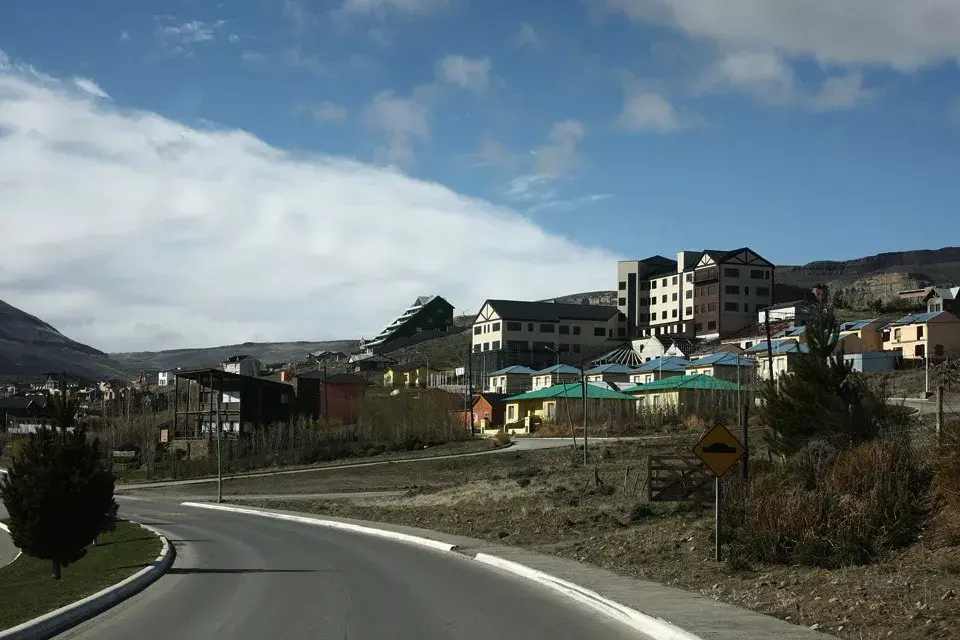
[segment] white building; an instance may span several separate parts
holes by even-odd
[[[263,365],[260,361],[253,357],[248,355],[237,355],[231,357],[225,362],[220,365],[223,371],[240,375],[255,376],[259,376]]]

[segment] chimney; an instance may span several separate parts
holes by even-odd
[[[287,374],[286,370],[281,369],[280,374],[280,381],[282,382],[286,382],[286,374]]]
[[[682,273],[686,269],[685,258],[686,251],[679,251],[677,254],[677,272]]]

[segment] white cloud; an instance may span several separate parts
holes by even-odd
[[[341,10],[346,13],[369,14],[384,15],[388,10],[413,15],[428,15],[446,8],[450,4],[449,0],[344,0],[341,6]]]
[[[520,31],[516,39],[517,45],[521,47],[526,46],[536,49],[541,49],[541,41],[534,27],[527,23],[522,23],[521,26]]]
[[[534,168],[536,173],[540,175],[560,176],[568,173],[576,167],[580,161],[578,151],[579,144],[584,135],[583,125],[578,120],[566,120],[554,124],[548,136],[548,144],[534,150],[535,163]]]
[[[467,58],[461,55],[450,55],[437,62],[437,76],[442,80],[476,92],[483,92],[489,84],[489,76],[491,65],[489,58],[473,59]]]
[[[622,111],[616,121],[616,125],[628,131],[647,131],[668,132],[687,128],[696,123],[696,118],[689,116],[683,116],[671,103],[668,99],[656,92],[645,90],[628,89]]]
[[[199,20],[193,20],[182,23],[175,23],[170,16],[162,16],[157,18],[158,24],[154,34],[164,48],[170,53],[176,55],[191,56],[195,45],[214,40],[226,22],[222,20],[210,23]]]
[[[595,203],[612,198],[614,194],[604,193],[598,193],[567,199],[558,199],[546,200],[534,205],[528,210],[530,214],[546,211],[551,211],[557,213],[565,213],[584,209]]]
[[[109,99],[110,97],[96,82],[86,78],[76,77],[72,80],[76,86],[83,91],[96,97],[104,99]]]
[[[318,121],[337,124],[345,122],[347,118],[347,109],[330,101],[325,101],[320,104],[312,107],[307,105],[299,104],[295,105],[294,109],[295,113],[301,113],[308,112]]]
[[[872,91],[864,87],[862,73],[858,72],[827,76],[818,87],[808,88],[799,83],[790,64],[780,55],[771,51],[737,51],[725,53],[707,73],[702,86],[709,91],[728,89],[742,90],[752,94],[768,105],[795,106],[815,111],[826,111],[852,108],[874,97]]]
[[[960,60],[960,1],[947,0],[746,0],[604,0],[608,10],[622,12],[636,20],[673,25],[693,37],[705,39],[731,48],[772,49],[794,56],[812,56],[823,62],[845,64],[876,64],[910,69],[944,60]]]
[[[405,175],[343,158],[287,153],[237,129],[195,129],[147,112],[120,110],[111,103],[91,100],[71,82],[56,81],[6,63],[0,67],[0,212],[5,247],[0,279],[0,298],[49,321],[70,336],[106,350],[132,350],[224,344],[255,340],[346,338],[374,335],[417,295],[440,292],[460,309],[476,309],[486,297],[535,299],[565,291],[605,289],[615,256],[551,234],[514,212]],[[426,119],[414,107],[393,122],[397,128],[424,132]],[[403,100],[387,94],[375,101],[378,110]]]
[[[128,31],[126,30],[122,30],[120,31],[119,40],[121,42],[126,42],[130,41],[131,37]]]
[[[415,144],[430,139],[429,124],[430,115],[428,107],[415,96],[407,97],[397,96],[393,91],[381,91],[364,110],[364,119],[368,125],[386,138],[385,143],[377,149],[377,159],[388,164],[408,164],[415,160]]]

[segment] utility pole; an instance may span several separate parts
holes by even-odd
[[[323,378],[321,383],[323,386],[323,397],[322,395],[323,407],[322,416],[325,424],[328,418],[328,407],[327,386],[327,382],[326,380],[328,376],[327,371],[327,366],[326,361],[324,361],[323,374]]]
[[[473,395],[472,356],[472,351],[470,351],[470,346],[468,345],[467,369],[468,375],[468,382],[467,386],[468,398],[468,405],[469,403],[468,411],[470,422],[471,436],[475,435],[474,414],[472,407]]]
[[[925,376],[925,399],[930,397],[930,388],[929,355],[924,350]]]
[[[222,379],[217,383],[216,396],[216,423],[217,435],[216,439],[217,449],[217,489],[218,493],[217,502],[221,504],[223,500],[222,483],[221,443],[221,408],[222,386]]]
[[[768,375],[770,380],[773,382],[774,378],[772,344],[770,325],[770,320],[769,307],[764,310],[764,321],[767,345],[768,365]]]
[[[584,457],[584,466],[588,464],[589,457],[588,450],[588,434],[587,411],[587,386],[584,363],[581,361],[580,366],[581,372],[583,423]]]

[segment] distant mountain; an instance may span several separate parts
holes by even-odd
[[[0,375],[26,377],[52,372],[64,372],[70,375],[95,380],[128,377],[106,353],[69,339],[50,325],[35,317],[0,300]]]
[[[301,341],[262,343],[248,342],[241,344],[219,346],[206,348],[180,349],[151,352],[136,352],[114,353],[109,356],[122,368],[132,372],[145,371],[149,373],[172,370],[178,367],[189,368],[211,366],[221,362],[234,355],[250,355],[267,364],[273,363],[301,361],[305,360],[308,353],[319,350],[340,351],[347,353],[358,349],[359,340],[337,340],[317,342]]]

